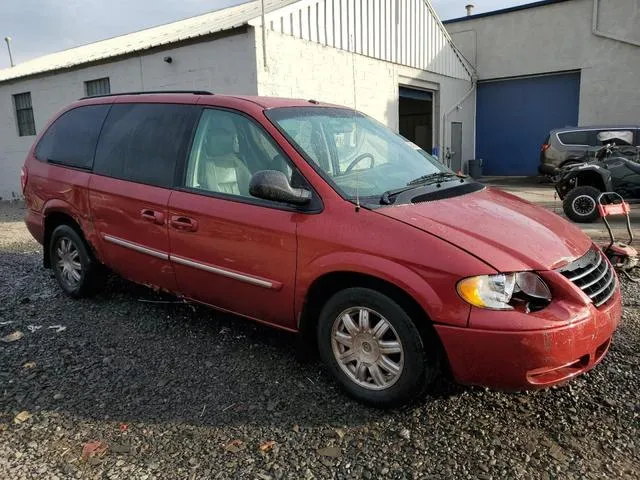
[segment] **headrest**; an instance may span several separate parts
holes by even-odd
[[[234,135],[227,130],[219,127],[212,130],[206,138],[204,146],[206,154],[211,157],[216,156],[223,156],[234,152],[234,147],[235,139]]]

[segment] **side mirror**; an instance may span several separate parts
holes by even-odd
[[[288,203],[296,205],[304,205],[310,202],[312,195],[311,191],[303,188],[293,188],[284,173],[276,170],[266,170],[257,172],[252,176],[249,187],[249,192],[252,196],[266,200]]]

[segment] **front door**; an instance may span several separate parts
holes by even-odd
[[[291,329],[295,328],[293,308],[296,266],[296,224],[302,214],[287,206],[256,199],[249,194],[249,182],[252,174],[259,170],[276,169],[291,177],[292,169],[274,142],[258,124],[244,115],[227,110],[205,109],[201,117],[187,164],[181,189],[172,193],[169,203],[169,233],[171,248],[171,259],[180,292],[186,296],[228,311]]]
[[[111,109],[103,126],[95,155],[94,172],[89,182],[91,215],[100,240],[105,263],[124,277],[136,282],[173,291],[178,290],[169,258],[168,211],[169,198],[175,179],[176,164],[184,162],[193,129],[200,109],[190,105],[146,104],[114,104]]]

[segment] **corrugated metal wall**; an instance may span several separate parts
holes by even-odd
[[[343,50],[452,77],[470,80],[469,72],[453,47],[447,33],[428,1],[424,0],[304,0],[266,15],[267,29]],[[259,25],[259,20],[254,23]]]

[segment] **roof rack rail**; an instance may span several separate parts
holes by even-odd
[[[128,92],[112,93],[108,94],[87,96],[80,98],[82,100],[92,98],[110,97],[114,96],[133,95],[158,94],[182,94],[205,95],[213,95],[213,93],[208,91],[200,90],[161,90],[159,91],[138,91]]]

